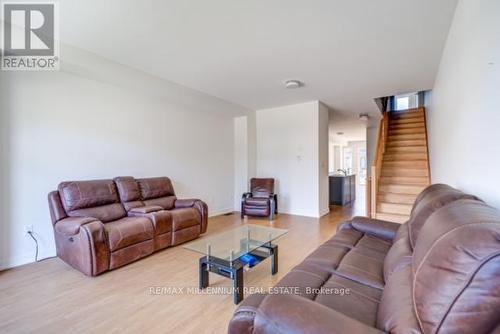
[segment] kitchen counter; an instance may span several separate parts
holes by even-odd
[[[341,174],[329,174],[329,199],[330,205],[339,205],[344,206],[351,203],[355,200],[356,196],[356,175],[354,174],[345,175]]]

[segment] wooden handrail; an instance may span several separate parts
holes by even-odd
[[[371,218],[376,218],[377,202],[377,194],[378,190],[383,158],[385,152],[388,133],[389,123],[389,113],[385,112],[383,117],[380,122],[378,138],[377,147],[375,158],[371,167],[371,182],[370,207],[369,214]]]

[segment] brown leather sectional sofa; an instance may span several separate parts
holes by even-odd
[[[57,255],[68,264],[87,275],[94,276],[119,267],[149,255],[156,251],[194,239],[207,230],[208,209],[205,203],[196,199],[177,199],[170,179],[166,177],[135,179],[131,177],[118,177],[113,180],[74,181],[61,183],[56,191],[51,192],[48,197],[56,244]]]
[[[455,333],[500,333],[500,212],[474,197],[442,184],[429,187],[418,196],[408,222],[402,225],[389,222],[357,217],[341,225],[335,235],[312,253],[281,280],[271,294],[250,295],[237,309],[229,325],[229,333]]]

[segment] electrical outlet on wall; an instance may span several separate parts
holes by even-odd
[[[29,234],[31,232],[32,234],[33,230],[33,225],[25,225],[24,229],[25,235]]]

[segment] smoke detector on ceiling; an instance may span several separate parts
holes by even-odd
[[[369,119],[369,118],[368,114],[362,113],[363,114],[359,114],[359,120],[362,121],[368,121]]]
[[[285,82],[285,87],[288,89],[294,89],[302,87],[304,85],[301,81],[297,80],[288,80],[286,81]]]

